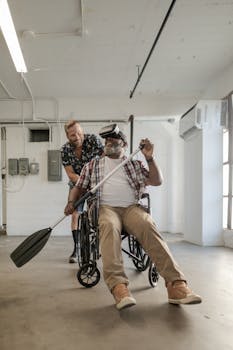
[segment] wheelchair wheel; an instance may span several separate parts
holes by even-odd
[[[80,268],[77,273],[77,278],[80,284],[87,288],[90,288],[94,286],[99,282],[100,278],[100,272],[97,267],[95,263],[91,262],[88,263],[83,265]]]
[[[135,259],[132,256],[132,260],[134,265],[139,272],[145,271],[148,268],[150,260],[139,243],[134,237],[129,235],[128,237],[128,241],[130,253],[136,256],[139,260]]]
[[[157,271],[156,267],[154,263],[150,262],[150,265],[148,274],[149,282],[151,286],[151,287],[155,287],[156,286],[159,279],[159,275]]]
[[[87,214],[88,213],[84,212],[80,215],[79,220],[79,230],[80,234],[79,238],[79,242],[78,247],[79,245],[78,252],[78,262],[80,267],[81,267],[85,264],[89,263],[90,257],[90,241],[89,237],[90,229]]]

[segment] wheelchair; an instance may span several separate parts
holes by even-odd
[[[78,236],[78,260],[79,268],[77,274],[77,279],[81,285],[87,288],[91,288],[98,284],[100,277],[100,272],[97,266],[97,262],[100,257],[99,244],[98,212],[96,204],[96,196],[94,195],[89,199],[87,201],[87,209],[85,210],[79,215],[78,224],[79,235]],[[128,257],[132,259],[133,264],[139,273],[148,269],[148,276],[150,287],[156,287],[159,277],[155,264],[150,259],[141,246],[135,237],[122,230],[121,235],[122,241],[128,241],[128,249],[121,248],[124,253],[128,255]],[[150,212],[150,201],[149,194],[145,193],[142,198],[146,200],[146,205],[142,205],[147,212]]]

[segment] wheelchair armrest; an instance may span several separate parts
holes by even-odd
[[[146,199],[147,201],[147,203],[144,207],[147,212],[150,213],[151,204],[150,201],[150,197],[149,193],[146,192],[142,194],[141,199]]]
[[[145,192],[146,193],[143,193],[141,198],[149,198],[149,193]]]

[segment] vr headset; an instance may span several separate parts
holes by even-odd
[[[117,124],[112,124],[107,126],[106,126],[101,129],[99,133],[99,134],[102,138],[106,138],[110,137],[113,138],[122,139],[126,144],[127,142],[126,137],[120,130]]]

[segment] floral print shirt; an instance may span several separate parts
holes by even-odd
[[[68,166],[72,166],[75,173],[79,175],[80,175],[82,169],[84,165],[97,156],[98,156],[102,155],[103,151],[103,146],[100,140],[96,135],[92,134],[85,134],[84,137],[84,141],[82,145],[82,152],[80,160],[75,154],[75,147],[69,142],[65,143],[62,147],[61,149],[61,153],[62,163],[64,167]]]

